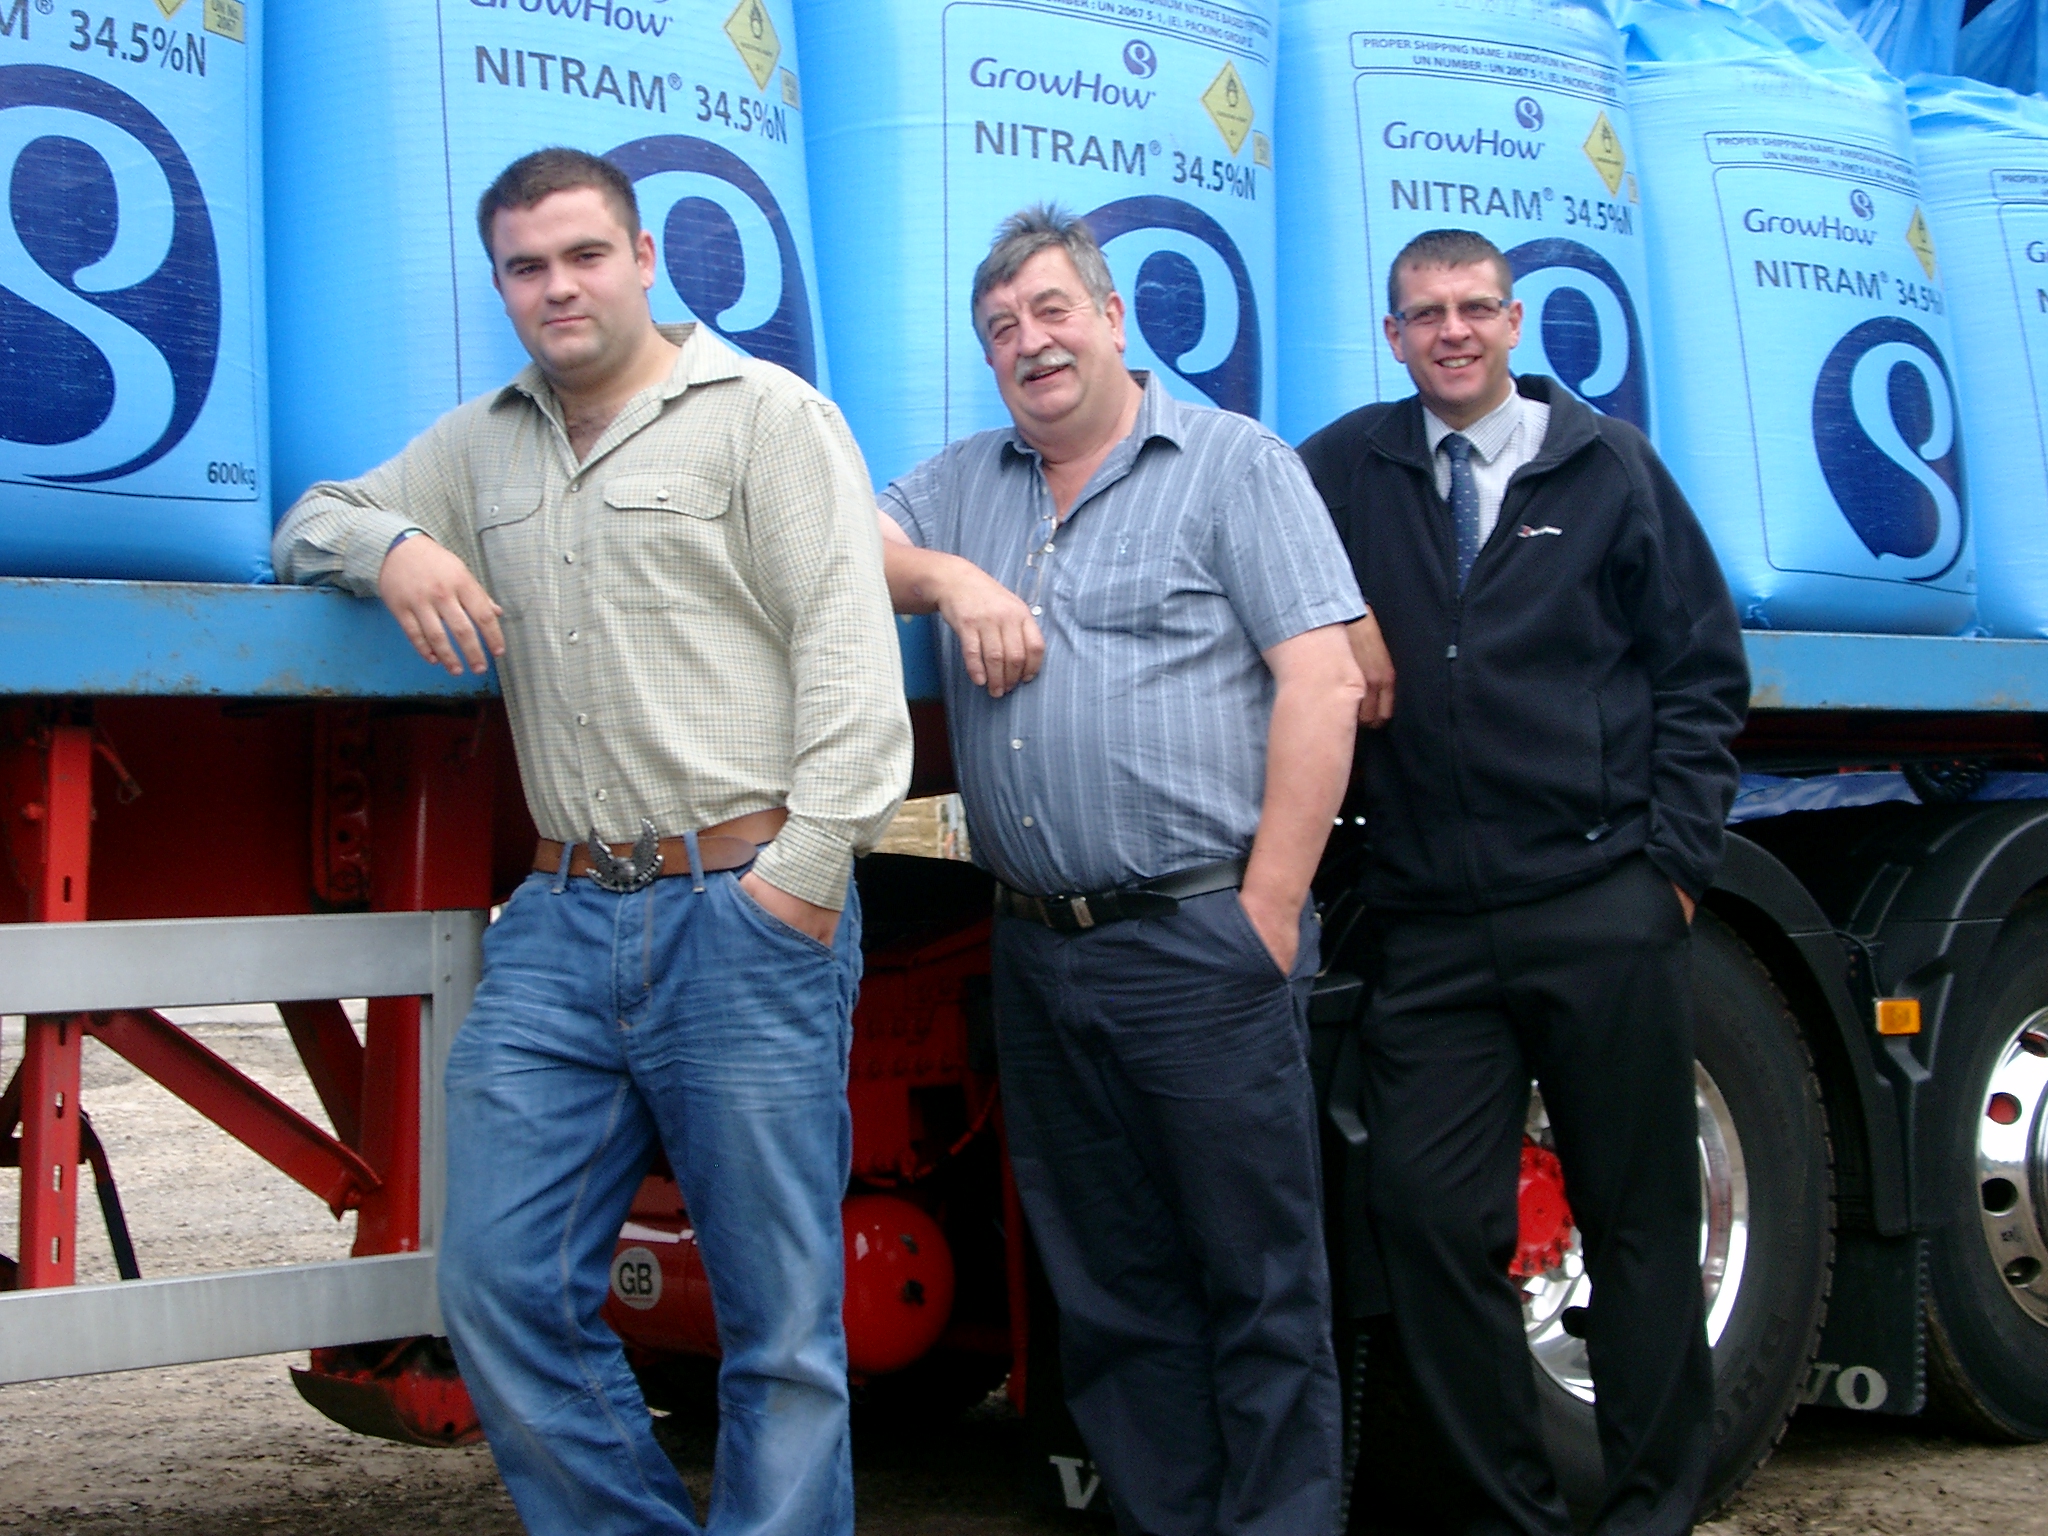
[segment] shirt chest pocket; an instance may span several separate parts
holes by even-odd
[[[600,542],[603,564],[599,589],[605,601],[618,608],[641,610],[714,607],[733,584],[736,558],[730,542],[739,535],[741,520],[730,515],[732,487],[707,476],[680,470],[669,474],[626,474],[613,477],[604,487]]]
[[[473,514],[483,568],[482,581],[509,620],[522,617],[536,597],[543,567],[542,520],[538,515],[543,491],[538,483],[501,486],[479,499]]]
[[[1084,553],[1063,571],[1055,565],[1057,590],[1064,595],[1077,622],[1090,630],[1130,634],[1158,631],[1168,616],[1165,609],[1176,585],[1173,551],[1161,540],[1148,539],[1143,533],[1110,535],[1098,549]],[[1064,557],[1057,549],[1051,558],[1058,561]]]

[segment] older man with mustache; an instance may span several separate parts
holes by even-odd
[[[888,488],[882,499],[886,570],[898,609],[941,613],[948,727],[977,857],[998,877],[994,995],[1007,1127],[1018,1184],[1061,1311],[1061,1347],[1069,1404],[1095,1458],[1121,1528],[1160,1536],[1326,1532],[1335,1507],[1340,1429],[1306,1047],[1306,994],[1317,965],[1317,928],[1307,889],[1345,785],[1364,689],[1343,628],[1364,610],[1328,517],[1293,452],[1252,420],[1174,401],[1159,380],[1124,367],[1124,308],[1087,224],[1040,207],[1008,220],[973,282],[973,320],[1014,425],[960,440]]]

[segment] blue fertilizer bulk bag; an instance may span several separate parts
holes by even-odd
[[[1902,78],[1915,73],[1949,73],[1953,72],[1965,0],[1834,0],[1839,11],[1847,18],[1887,72]]]
[[[1176,397],[1273,419],[1274,210],[1273,73],[1276,21],[1271,0],[1119,6],[1126,19],[1098,9],[1006,0],[797,0],[807,70],[805,114],[827,326],[839,397],[878,483],[887,483],[956,437],[1009,421],[970,321],[971,278],[1002,218],[1047,199],[1089,218],[1127,306],[1128,363],[1155,371]]]
[[[1958,633],[1973,626],[1975,566],[1961,445],[1963,433],[1938,249],[1921,206],[1901,88],[1832,9],[1780,0],[1731,8],[1705,0],[1629,0],[1619,15],[1629,39],[1629,87],[1651,245],[1651,324],[1658,446],[1715,543],[1744,622],[1751,627],[1922,633]]]
[[[658,245],[652,310],[658,322],[698,320],[736,346],[825,387],[802,143],[802,85],[789,0],[475,0],[440,6],[370,0],[341,12],[298,1],[275,16],[268,47],[271,352],[278,512],[314,480],[357,475],[388,458],[447,409],[507,382],[529,361],[503,312],[473,217],[479,195],[511,160],[558,143],[606,155],[633,177],[643,223]]]
[[[1963,441],[1979,559],[1978,603],[1981,620],[1996,636],[2048,638],[2048,395],[2048,101],[1957,78],[1919,77],[1908,83],[1908,103],[1929,222],[1942,253],[1958,362],[1958,387],[1968,429]]]
[[[2044,78],[2039,65],[2044,43],[2044,17],[2037,0],[1994,0],[1961,28],[1954,57],[1953,73],[2024,94],[2037,92]]]
[[[0,574],[246,582],[270,579],[261,208],[259,10],[238,0],[126,0],[87,11],[0,0],[0,183],[11,188],[0,253]]]
[[[1651,403],[1645,354],[1645,255],[1633,138],[1624,99],[1621,39],[1598,0],[1504,0],[1480,10],[1453,0],[1286,0],[1282,7],[1281,232],[1288,256],[1281,273],[1282,433],[1296,441],[1362,402],[1406,397],[1414,386],[1380,334],[1388,265],[1410,238],[1433,227],[1477,228],[1507,253],[1526,316],[1514,368],[1554,376],[1596,408],[1649,428]]]

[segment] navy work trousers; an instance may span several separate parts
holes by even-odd
[[[1538,1433],[1538,1408],[1518,1291],[1506,1271],[1517,1247],[1520,1154],[1531,1078],[1541,1087],[1593,1288],[1585,1330],[1607,1486],[1593,1530],[1603,1536],[1675,1536],[1691,1529],[1711,1454],[1712,1365],[1703,1325],[1689,930],[1674,890],[1646,857],[1636,856],[1594,882],[1542,900],[1475,915],[1392,916],[1383,932],[1382,974],[1366,1027],[1366,1101],[1373,1215],[1383,1248],[1397,1329],[1423,1398],[1487,1505],[1467,1531],[1566,1536],[1572,1529]]]
[[[1323,1239],[1315,1106],[1306,1061],[1308,988],[1317,964],[1317,927],[1305,911],[1298,963],[1283,977],[1231,890],[1185,900],[1176,914],[1063,935],[1023,919],[998,918],[994,943],[994,990],[1006,1120],[1017,1183],[1060,1310],[1061,1360],[1071,1412],[1096,1461],[1122,1531],[1159,1536],[1324,1536],[1335,1517],[1341,1430],[1339,1395],[1329,1336],[1329,1282]]]

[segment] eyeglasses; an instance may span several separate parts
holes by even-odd
[[[1053,510],[1042,513],[1035,525],[1024,563],[1024,570],[1016,589],[1017,594],[1036,615],[1041,604],[1046,573],[1054,549],[1059,515]]]
[[[1456,306],[1459,317],[1468,325],[1479,326],[1492,323],[1501,317],[1509,301],[1498,298],[1489,297],[1469,299],[1461,302]],[[1445,322],[1448,312],[1445,305],[1433,304],[1395,312],[1393,317],[1406,328],[1416,330],[1433,330]]]

